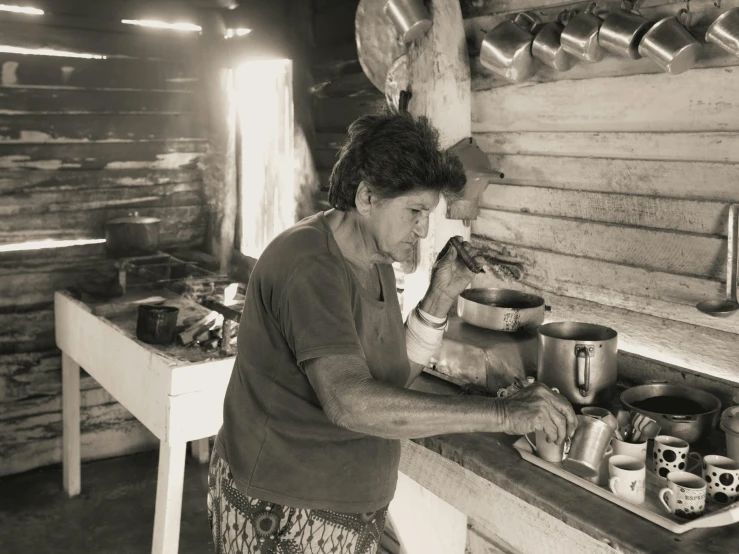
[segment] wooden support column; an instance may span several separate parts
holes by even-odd
[[[459,0],[434,0],[429,7],[434,25],[426,35],[408,47],[409,79],[412,95],[408,111],[417,116],[425,115],[439,131],[442,148],[448,148],[465,138],[471,136],[471,105],[470,72],[461,10]],[[427,288],[431,269],[438,253],[452,235],[461,235],[468,241],[471,229],[460,220],[447,220],[446,215],[446,204],[442,198],[431,218],[428,237],[420,242],[418,265],[414,273],[405,277],[405,285],[403,307],[405,316],[422,298]]]
[[[80,453],[81,443],[80,420],[80,367],[70,356],[62,353],[62,389],[63,393],[62,404],[63,434],[62,440],[63,446],[62,458],[63,464],[63,485],[64,489],[70,497],[79,495],[81,490],[81,457]]]

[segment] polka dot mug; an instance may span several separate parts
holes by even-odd
[[[660,435],[654,438],[653,461],[652,469],[655,473],[662,478],[666,478],[669,473],[673,471],[691,471],[698,466],[702,460],[701,454],[694,452],[689,452],[690,446],[686,441],[676,437],[665,435]]]
[[[709,455],[704,457],[702,467],[702,472],[703,478],[708,485],[708,498],[718,503],[727,504],[735,501],[739,493],[739,463],[731,458],[718,455]]]

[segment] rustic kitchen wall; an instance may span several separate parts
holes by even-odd
[[[163,246],[200,245],[203,241],[206,222],[201,171],[196,164],[207,147],[195,103],[197,34],[155,32],[119,23],[126,10],[126,2],[93,4],[68,2],[40,2],[50,12],[38,17],[3,13],[0,18],[0,246],[44,239],[103,238],[104,220],[133,211],[161,218]],[[61,460],[61,380],[59,351],[55,348],[52,291],[113,274],[112,260],[106,259],[101,245],[0,253],[0,475],[11,474]],[[82,455],[85,460],[141,450],[155,444],[154,437],[89,376],[82,377]],[[30,49],[46,48],[90,54],[89,58],[9,52],[8,46]]]
[[[738,383],[739,318],[712,318],[695,310],[697,301],[725,296],[728,208],[739,199],[739,60],[708,44],[696,68],[679,75],[664,74],[651,60],[623,60],[610,56],[597,64],[580,63],[562,74],[542,67],[525,83],[512,85],[479,66],[478,52],[483,35],[511,12],[530,9],[551,21],[563,7],[585,7],[587,3],[534,0],[516,1],[471,0],[462,2],[473,74],[473,129],[476,140],[506,177],[495,181],[485,190],[480,217],[471,223],[474,242],[483,247],[494,270],[476,281],[479,286],[514,286],[544,295],[555,319],[587,321],[617,328],[623,352]],[[701,36],[716,17],[739,2],[696,0],[688,2],[643,1],[642,14],[655,20],[688,7],[693,14],[694,35]],[[617,9],[619,2],[600,1],[600,8]]]

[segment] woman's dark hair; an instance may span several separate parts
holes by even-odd
[[[329,202],[335,208],[345,211],[355,207],[355,195],[360,183],[363,179],[381,199],[395,198],[413,190],[436,190],[449,198],[460,194],[466,182],[463,166],[455,154],[440,150],[438,132],[425,117],[414,117],[406,111],[363,115],[349,126],[347,142],[343,146],[329,179]]]

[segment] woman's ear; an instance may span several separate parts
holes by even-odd
[[[375,201],[374,194],[364,180],[362,180],[357,189],[355,196],[355,202],[356,208],[359,214],[366,216],[370,214],[372,205]]]

